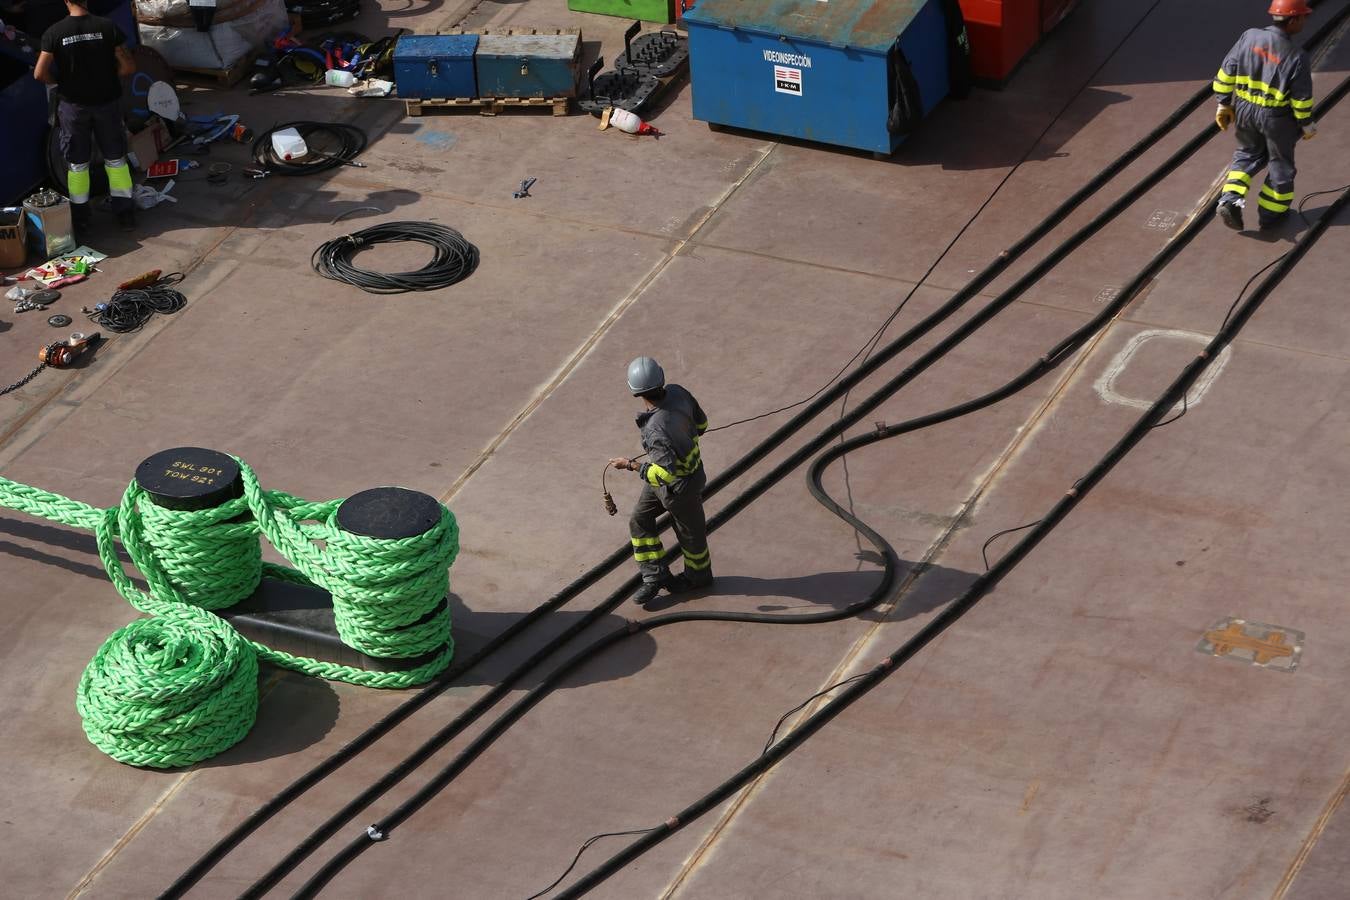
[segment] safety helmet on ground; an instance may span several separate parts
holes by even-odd
[[[662,368],[654,359],[645,356],[634,359],[629,365],[627,371],[627,380],[630,391],[635,396],[663,387],[665,383],[665,377]]]
[[[1313,11],[1305,0],[1273,0],[1267,13],[1273,16],[1293,18],[1310,15]]]

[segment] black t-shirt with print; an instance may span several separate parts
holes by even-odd
[[[42,36],[41,49],[54,55],[57,65],[58,93],[67,100],[82,105],[96,105],[110,102],[121,97],[121,86],[117,71],[115,48],[124,44],[125,38],[118,26],[108,19],[93,15],[67,17],[49,28]]]

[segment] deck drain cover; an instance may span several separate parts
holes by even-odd
[[[1206,631],[1196,649],[1204,654],[1248,663],[1259,667],[1292,673],[1297,667],[1303,650],[1304,633],[1280,626],[1248,621],[1240,618],[1227,618],[1219,621]]]

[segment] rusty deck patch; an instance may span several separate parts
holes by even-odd
[[[1291,673],[1298,667],[1303,647],[1304,633],[1292,629],[1230,617],[1219,621],[1206,631],[1196,648],[1199,652],[1218,657],[1248,662],[1255,666]]]

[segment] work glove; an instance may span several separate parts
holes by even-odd
[[[1221,104],[1216,107],[1215,120],[1218,127],[1221,131],[1225,131],[1233,121],[1234,115],[1232,108],[1228,105]]]
[[[1303,130],[1302,139],[1306,141],[1314,138],[1317,133],[1317,128],[1316,123],[1310,121],[1307,125],[1303,126]]]

